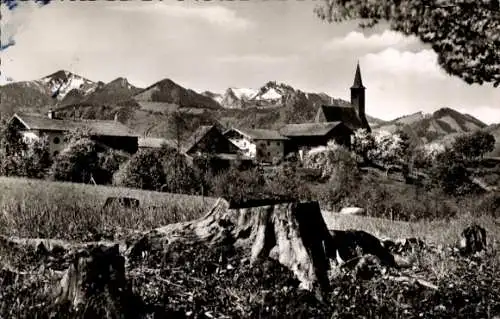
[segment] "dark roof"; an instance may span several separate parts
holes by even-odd
[[[186,142],[184,147],[183,148],[183,152],[188,153],[205,135],[214,128],[217,128],[213,125],[209,125],[209,126],[202,125],[194,132]]]
[[[363,85],[362,81],[360,67],[358,62],[357,66],[354,81],[353,86],[350,88],[365,88]]]
[[[342,123],[338,121],[337,122],[315,123],[290,124],[286,125],[280,129],[280,133],[285,136],[289,137],[302,136],[323,136],[328,134],[332,130],[336,127]]]
[[[353,130],[363,127],[362,121],[357,114],[357,113],[353,106],[330,106],[324,105],[319,108],[315,118],[315,122],[342,122],[348,127]],[[319,119],[321,114],[324,114],[325,118],[324,120]]]
[[[227,160],[244,160],[248,161],[253,159],[250,157],[238,154],[219,153],[211,155],[220,159]]]
[[[280,132],[276,130],[264,129],[239,129],[233,128],[225,132],[226,133],[231,130],[233,130],[254,140],[287,140],[288,138],[280,134]]]
[[[138,142],[138,147],[149,148],[160,148],[164,145],[170,146],[175,148],[176,144],[174,140],[161,138],[145,137],[139,137]]]
[[[126,126],[116,121],[88,120],[51,119],[45,116],[24,114],[14,114],[13,118],[17,118],[27,129],[32,130],[61,131],[68,131],[76,129],[90,129],[93,135],[110,136],[121,136],[138,137],[139,135]]]

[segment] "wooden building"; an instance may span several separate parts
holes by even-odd
[[[44,137],[48,138],[50,152],[54,156],[66,147],[67,143],[65,136],[69,131],[81,130],[90,132],[90,137],[95,141],[111,148],[124,151],[128,153],[135,153],[138,149],[138,135],[126,126],[117,121],[87,120],[77,119],[58,119],[53,111],[49,111],[48,116],[16,113],[10,120],[10,124],[14,126],[22,135],[25,140],[32,140]]]

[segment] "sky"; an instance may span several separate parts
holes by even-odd
[[[317,18],[313,11],[319,0],[173,1],[112,1],[54,1],[43,7],[30,3],[21,3],[14,11],[2,6],[1,33],[2,46],[13,44],[0,52],[1,62],[0,84],[16,81],[34,80],[63,69],[73,72],[94,81],[108,82],[118,77],[125,77],[135,86],[146,87],[162,79],[169,78],[180,85],[198,91],[224,92],[228,87],[258,88],[270,81],[282,82],[306,92],[322,92],[348,100],[356,66],[359,61],[366,90],[366,114],[387,120],[420,111],[428,113],[443,107],[450,107],[475,116],[486,123],[500,122],[500,89],[488,84],[472,86],[455,77],[448,76],[437,64],[437,55],[417,39],[389,31],[384,24],[369,30],[360,30],[355,22],[329,24]]]

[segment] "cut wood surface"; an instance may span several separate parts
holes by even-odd
[[[293,271],[302,284],[303,288],[310,290],[317,288],[328,289],[327,271],[329,266],[324,247],[330,245],[331,238],[322,217],[318,202],[290,202],[263,206],[243,208],[231,208],[228,202],[223,199],[219,199],[214,206],[204,217],[192,221],[173,224],[154,229],[129,248],[128,255],[131,260],[142,257],[144,253],[152,253],[165,250],[169,244],[179,240],[187,245],[199,243],[210,245],[232,244],[236,247],[248,249],[251,262],[256,262],[261,258],[270,256],[272,250],[278,261]]]

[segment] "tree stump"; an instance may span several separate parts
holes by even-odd
[[[262,258],[269,257],[272,249],[274,257],[293,272],[301,283],[301,287],[308,290],[313,290],[318,288],[323,291],[329,289],[327,273],[329,266],[328,258],[325,253],[325,247],[331,246],[331,238],[321,214],[318,202],[292,202],[268,204],[264,203],[260,206],[241,208],[231,208],[229,202],[223,199],[219,199],[211,210],[203,217],[196,220],[169,225],[155,229],[147,234],[130,246],[127,253],[130,261],[138,260],[150,253],[164,253],[173,242],[181,242],[186,245],[202,243],[208,246],[229,245],[247,250],[251,263],[257,262]]]
[[[108,318],[132,318],[136,317],[137,313],[141,308],[139,299],[135,298],[128,287],[125,275],[125,261],[124,257],[120,255],[118,244],[112,247],[100,246],[93,247],[89,249],[81,251],[72,264],[66,271],[55,290],[54,295],[57,305],[64,305],[69,306],[69,309],[76,312],[82,312],[86,315]]]
[[[486,230],[477,224],[473,224],[462,231],[461,235],[460,246],[460,250],[461,254],[466,255],[470,255],[481,251],[486,249]]]

